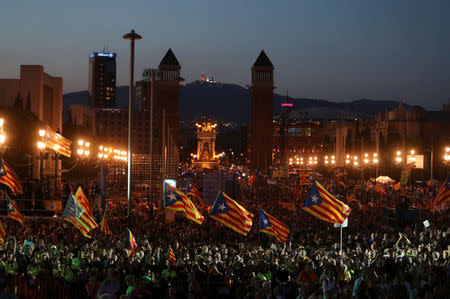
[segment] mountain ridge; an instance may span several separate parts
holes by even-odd
[[[250,101],[251,95],[249,89],[236,84],[226,83],[208,83],[197,81],[183,85],[180,95],[180,119],[187,122],[197,119],[206,114],[220,121],[231,121],[247,125],[250,121]],[[330,100],[323,99],[297,98],[289,97],[289,101],[293,103],[292,117],[298,117],[318,119],[330,119],[353,118],[357,117],[366,118],[376,114],[378,111],[391,110],[398,106],[398,101],[383,100],[361,99],[345,102],[337,102]],[[67,93],[63,95],[63,106],[67,107],[72,104],[80,104],[89,105],[89,101],[88,92],[86,90],[75,92]],[[118,86],[116,89],[116,103],[118,107],[128,107],[128,86]],[[274,115],[279,114],[282,101],[287,97],[274,93]]]

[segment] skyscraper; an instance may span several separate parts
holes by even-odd
[[[95,52],[90,54],[89,63],[89,91],[90,105],[94,107],[115,107],[116,87],[116,53],[111,53]]]

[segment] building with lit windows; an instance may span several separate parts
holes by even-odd
[[[89,76],[88,89],[90,101],[90,105],[93,107],[115,107],[116,103],[116,53],[111,53],[95,52],[90,54],[89,59]]]

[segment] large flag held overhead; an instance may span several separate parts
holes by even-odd
[[[0,223],[0,244],[3,244],[4,242],[5,239],[6,241],[6,232],[1,222]]]
[[[259,228],[260,232],[263,232],[275,236],[278,241],[285,243],[290,232],[288,226],[283,223],[263,210],[261,210],[260,213],[260,219]]]
[[[24,218],[22,214],[21,214],[14,201],[9,198],[10,197],[6,196],[7,212],[8,213],[7,216],[19,222],[23,227],[24,223]]]
[[[197,188],[193,185],[191,181],[188,181],[187,188],[186,193],[187,191],[187,195],[192,197],[192,198],[197,204],[197,206],[202,208],[205,207],[201,194]]]
[[[5,185],[9,187],[14,195],[16,195],[22,193],[22,186],[20,182],[20,180],[16,174],[7,164],[3,159],[0,159],[0,183]]]
[[[77,228],[78,228],[83,235],[88,238],[92,238],[89,234],[91,230],[95,229],[98,226],[94,219],[90,216],[72,194],[70,195],[63,213],[62,218],[67,221],[73,224]]]
[[[405,165],[404,166],[401,172],[400,182],[401,186],[404,186],[408,184],[410,178],[412,167],[413,169],[414,165],[413,163],[409,163]]]
[[[435,201],[435,207],[438,208],[445,205],[450,199],[450,173],[447,177],[446,181],[444,182],[437,195]]]
[[[70,145],[71,145],[71,141],[67,139],[60,134],[54,131],[48,126],[47,126],[44,137],[44,142],[45,146],[51,149],[60,154],[70,158],[71,154]]]
[[[216,199],[211,210],[209,214],[210,217],[218,221],[237,232],[246,236],[251,229],[252,223],[253,214],[240,205],[235,201],[229,197],[223,192],[221,192]]]
[[[103,214],[103,216],[100,225],[101,232],[105,233],[107,235],[112,235],[112,231],[110,229],[106,218],[106,214],[107,210],[105,210]]]
[[[187,218],[199,224],[203,223],[204,219],[203,217],[189,198],[182,192],[178,189],[167,184],[166,185],[165,204],[165,208],[171,210],[184,212],[186,217]]]
[[[168,253],[169,258],[169,262],[173,265],[175,266],[176,264],[176,258],[174,252],[171,247],[170,245],[169,247],[169,255]]]
[[[132,257],[137,251],[138,248],[137,243],[133,235],[129,229],[127,227],[126,230],[126,234],[125,247],[126,245],[127,253],[128,257]]]
[[[337,199],[326,190],[319,182],[315,181],[305,201],[303,209],[314,216],[322,220],[327,221],[333,223],[338,223],[342,224],[350,213],[351,209],[345,204]]]
[[[90,204],[81,187],[80,185],[77,190],[74,196],[75,198],[83,209],[84,209],[85,212],[92,217],[92,210]]]

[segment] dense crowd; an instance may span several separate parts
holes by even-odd
[[[396,225],[389,225],[383,215],[384,207],[425,206],[433,191],[431,187],[418,185],[402,191],[395,191],[388,187],[382,192],[357,188],[357,182],[348,182],[346,187],[331,186],[333,193],[346,203],[350,195],[358,200],[350,204],[352,208],[348,227],[343,230],[344,236],[341,250],[339,242],[339,229],[304,212],[301,208],[307,190],[295,190],[292,183],[273,185],[260,181],[250,188],[244,182],[236,199],[254,214],[252,231],[245,238],[209,218],[200,226],[177,215],[175,222],[166,223],[163,211],[154,203],[133,198],[133,219],[129,226],[139,246],[138,250],[130,259],[125,248],[125,201],[118,199],[108,201],[108,220],[113,236],[104,235],[98,228],[93,231],[91,239],[85,238],[68,222],[56,219],[52,221],[27,220],[25,228],[10,219],[2,219],[7,232],[7,240],[0,247],[0,297],[43,298],[262,298],[443,298],[449,297],[448,284],[450,269],[448,256],[450,229],[446,212],[427,214],[430,226],[425,228],[419,216],[415,221],[402,222],[397,214]],[[287,244],[276,242],[273,237],[257,232],[259,210],[261,207],[290,226],[291,234]],[[169,245],[176,255],[176,266],[170,263],[168,257]]]

